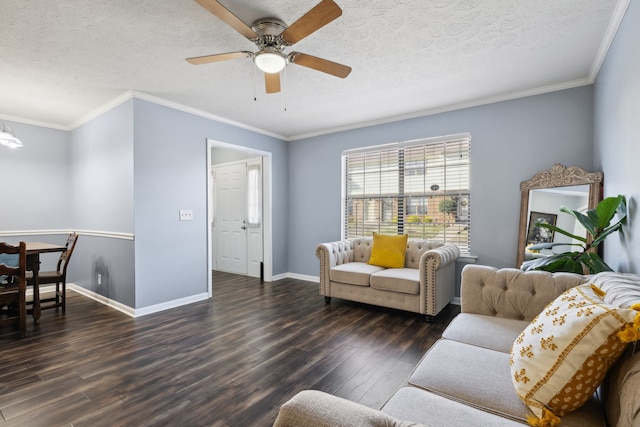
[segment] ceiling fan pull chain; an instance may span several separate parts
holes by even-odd
[[[253,80],[253,96],[254,102],[257,101],[257,97],[256,80],[256,67],[252,64]]]
[[[287,109],[287,89],[288,81],[287,77],[288,73],[287,74],[287,69],[285,66],[284,73],[284,110],[286,113]]]

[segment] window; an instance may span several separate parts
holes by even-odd
[[[260,164],[249,165],[247,171],[247,220],[249,225],[254,226],[260,226],[260,186],[261,188],[260,179],[261,181],[260,172]]]
[[[427,139],[347,151],[343,155],[344,208],[343,237],[348,238],[370,236],[372,232],[391,234],[408,233],[409,237],[443,241],[459,245],[461,253],[469,253],[470,199],[470,136],[466,134]]]

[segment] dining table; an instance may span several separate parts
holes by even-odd
[[[63,252],[68,248],[64,245],[55,244],[43,242],[34,242],[26,241],[26,250],[27,258],[26,262],[27,266],[27,270],[32,272],[33,278],[33,305],[32,312],[35,323],[38,323],[41,315],[39,282],[40,258],[40,254],[47,253]]]

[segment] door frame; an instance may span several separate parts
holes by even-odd
[[[207,180],[206,184],[207,192],[207,264],[208,294],[210,299],[213,295],[212,288],[212,271],[213,267],[212,256],[213,252],[212,231],[212,220],[213,216],[212,205],[212,191],[211,174],[212,170],[211,159],[211,153],[213,148],[221,148],[244,152],[253,155],[262,157],[263,199],[262,219],[263,223],[263,247],[264,279],[267,283],[272,281],[272,165],[272,153],[248,147],[222,142],[207,138],[206,142]]]

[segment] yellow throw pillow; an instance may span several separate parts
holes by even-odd
[[[404,268],[405,257],[408,235],[384,235],[373,232],[373,243],[371,255],[368,264],[374,265],[387,268]]]
[[[557,426],[560,422],[559,416],[563,416],[582,406],[591,396],[602,381],[606,373],[623,351],[627,342],[638,340],[640,324],[640,304],[634,305],[631,309],[612,306],[603,302],[604,292],[594,285],[585,284],[566,291],[550,304],[534,319],[513,344],[510,360],[512,380],[517,394],[535,415],[527,418],[531,426]]]

